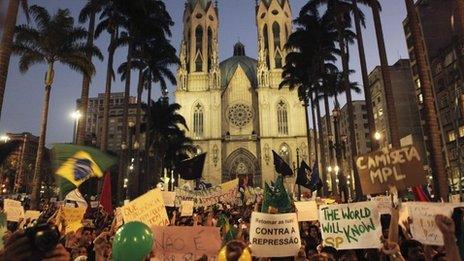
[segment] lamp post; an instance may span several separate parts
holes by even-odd
[[[297,162],[296,166],[297,174],[297,179],[298,177],[298,173],[300,165],[299,154],[299,148],[296,148]],[[298,183],[297,189],[297,193],[298,193],[297,197],[298,201],[301,201],[301,187]]]
[[[82,115],[78,109],[70,114],[70,116],[74,121],[73,139],[73,143],[76,143],[77,137],[77,133],[79,121],[82,116]]]
[[[384,146],[380,143],[382,142],[382,138],[383,138],[381,133],[377,131],[374,134],[373,138],[375,139],[378,144],[378,146],[381,148]]]
[[[335,191],[338,187],[340,197],[342,198],[342,202],[348,202],[348,197],[346,179],[343,172],[343,154],[344,146],[339,139],[342,139],[344,143],[346,139],[346,135],[341,135],[340,132],[339,120],[341,115],[341,113],[338,102],[336,99],[334,110],[332,112],[334,120],[334,125],[335,143],[333,146],[335,150],[336,164],[333,168],[336,183],[334,183],[336,186]]]

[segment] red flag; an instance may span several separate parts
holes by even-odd
[[[416,201],[426,202],[430,201],[429,200],[426,194],[421,186],[415,186],[411,188],[414,195]]]
[[[101,195],[100,200],[100,204],[107,213],[109,214],[113,213],[112,201],[111,184],[111,177],[109,172],[106,172],[105,174]]]

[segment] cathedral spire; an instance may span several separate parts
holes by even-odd
[[[245,53],[245,47],[239,40],[234,46],[234,51],[233,56],[243,56],[247,55]]]

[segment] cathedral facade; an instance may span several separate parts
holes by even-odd
[[[218,40],[219,20],[217,5],[210,0],[188,0],[185,6],[183,21],[184,26],[179,58],[181,62],[177,72],[178,84],[175,93],[176,102],[182,106],[180,113],[186,119],[188,127],[187,134],[193,139],[199,153],[207,152],[203,175],[205,181],[217,184],[236,178],[245,179],[254,186],[262,186],[263,182],[275,179],[272,150],[276,151],[294,169],[298,160],[308,160],[308,146],[306,136],[306,124],[304,108],[299,99],[296,90],[291,91],[287,88],[278,89],[286,53],[284,46],[292,29],[292,14],[288,0],[257,0],[256,12],[257,40],[258,51],[257,60],[246,55],[245,46],[239,42],[233,48],[233,55],[219,63],[219,44]]]

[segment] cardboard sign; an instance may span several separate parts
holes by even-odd
[[[349,249],[380,248],[381,246],[380,238],[381,234],[381,227],[379,215],[377,209],[376,203],[372,202],[361,202],[357,203],[321,206],[319,210],[319,220],[321,224],[321,230],[323,241],[323,245],[335,247],[338,250]]]
[[[77,231],[79,228],[83,227],[82,220],[83,222],[84,215],[86,211],[86,208],[81,207],[75,208],[77,207],[66,207],[66,206],[62,208],[61,215],[63,215],[66,226],[66,233],[73,232]]]
[[[194,207],[208,207],[214,205],[218,203],[235,204],[237,195],[238,187],[238,179],[234,179],[234,180],[227,182],[215,187],[202,190],[195,190],[193,191],[180,188],[176,188],[176,206],[180,206],[181,201],[191,200],[194,201]]]
[[[162,194],[160,189],[154,189],[135,199],[122,207],[121,206],[121,210],[124,222],[139,221],[144,223],[151,227],[154,226],[164,226],[169,224],[168,218],[164,204]]]
[[[383,193],[388,190],[389,185],[392,186],[396,186],[398,190],[403,190],[410,186],[422,185],[426,183],[426,175],[422,164],[422,160],[418,151],[414,146],[402,147],[404,148],[387,151],[378,151],[361,156],[357,158],[356,163],[360,178],[362,190],[365,195]]]
[[[162,193],[164,204],[167,207],[175,207],[175,203],[176,193],[171,191],[163,191]]]
[[[194,203],[193,201],[182,201],[181,204],[181,217],[184,216],[191,216],[193,215],[193,211]]]
[[[217,254],[220,250],[222,241],[221,238],[219,228],[215,227],[198,226],[194,227],[166,226],[156,226],[152,228],[153,234],[157,236],[154,237],[153,251],[156,256],[150,260],[197,260],[204,255],[208,256],[208,260],[216,260]]]
[[[379,214],[379,215],[384,214],[391,214],[391,207],[392,205],[390,196],[379,196],[371,198],[371,201],[376,203]]]
[[[407,212],[413,221],[411,225],[411,233],[414,239],[424,244],[431,245],[438,245],[442,246],[444,243],[442,234],[436,225],[435,216],[439,214],[451,217],[455,205],[450,203],[440,203],[418,202],[410,202],[405,206],[401,207],[407,207]]]
[[[318,207],[316,201],[304,201],[300,202],[294,202],[297,210],[298,222],[304,221],[311,221],[318,220]]]
[[[27,210],[25,213],[24,219],[26,219],[24,220],[30,219],[31,221],[36,220],[40,217],[41,213],[40,211],[31,210]]]
[[[279,257],[296,256],[300,249],[301,245],[298,222],[296,213],[282,214],[270,214],[255,212],[253,212],[251,217],[250,234],[250,246],[253,256],[260,257]]]
[[[24,209],[20,201],[8,199],[4,199],[4,209],[7,217],[7,221],[18,222],[19,220],[24,218]]]

